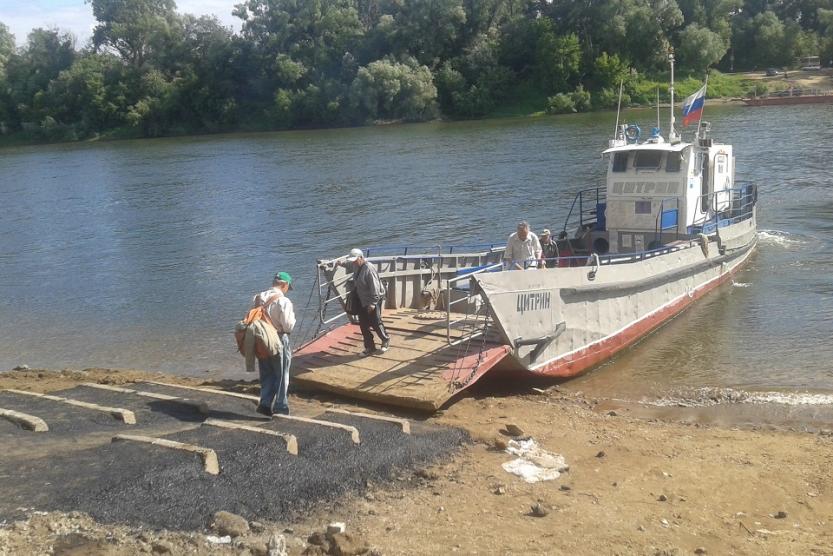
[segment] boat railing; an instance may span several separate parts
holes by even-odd
[[[655,219],[655,236],[653,245],[658,246],[662,244],[662,234],[669,230],[676,230],[679,224],[680,200],[678,197],[668,197],[660,200],[660,206]]]
[[[732,225],[752,217],[757,200],[757,185],[750,183],[741,182],[732,188],[709,193],[698,197],[698,206],[708,206],[708,211],[703,216],[693,221],[687,230],[690,236],[702,233],[708,235],[716,232],[721,228]]]
[[[472,339],[487,333],[487,320],[484,313],[488,310],[482,300],[479,292],[472,289],[471,276],[488,272],[501,271],[504,263],[500,262],[473,269],[462,269],[457,276],[446,280],[446,333],[448,345],[455,345]],[[463,281],[468,281],[467,288],[460,288],[455,285]],[[455,313],[452,308],[463,303],[463,310]],[[454,292],[463,292],[467,294],[453,300]],[[452,320],[452,313],[463,315],[459,318]],[[483,325],[478,328],[478,322],[483,315]],[[451,330],[459,330],[461,335],[453,335]]]
[[[605,218],[606,196],[607,194],[606,187],[597,187],[579,191],[575,196],[567,215],[562,231],[592,227],[596,229],[604,229],[605,225]]]

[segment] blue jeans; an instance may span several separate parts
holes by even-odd
[[[291,363],[291,348],[288,335],[283,334],[281,338],[283,345],[283,354],[265,359],[258,359],[259,374],[261,390],[260,401],[260,406],[271,410],[276,413],[288,413],[288,398],[289,370]]]

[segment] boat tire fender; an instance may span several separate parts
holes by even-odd
[[[709,257],[709,240],[707,235],[700,233],[698,237],[701,248],[705,257]]]

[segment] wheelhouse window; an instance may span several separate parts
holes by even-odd
[[[614,172],[623,172],[627,171],[628,163],[628,159],[629,153],[625,152],[618,152],[614,154],[612,170]]]
[[[682,163],[682,152],[669,152],[667,156],[666,165],[666,172],[671,173],[676,173],[680,171]]]
[[[652,214],[652,205],[651,201],[635,201],[635,214]]]
[[[661,167],[662,151],[648,150],[643,151],[636,151],[634,158],[634,167],[637,169],[653,169],[655,170]]]

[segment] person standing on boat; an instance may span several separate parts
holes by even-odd
[[[260,401],[256,411],[269,417],[275,413],[289,415],[288,398],[289,370],[291,363],[291,347],[288,335],[293,331],[296,321],[293,304],[286,295],[292,288],[292,276],[286,272],[277,272],[274,277],[272,288],[257,294],[252,302],[255,307],[262,306],[278,335],[281,347],[276,355],[263,359],[258,358],[259,377],[261,390]]]
[[[558,266],[559,249],[556,242],[552,238],[551,233],[549,229],[544,229],[541,234],[540,238],[541,248],[541,260],[538,268],[553,268]]]
[[[386,292],[374,265],[365,259],[363,252],[359,249],[352,249],[346,261],[353,264],[353,279],[355,290],[359,300],[360,309],[358,314],[360,327],[363,337],[365,348],[362,355],[372,355],[376,352],[373,330],[378,335],[381,342],[380,352],[385,353],[389,348],[390,338],[382,321],[382,305]]]
[[[530,229],[528,222],[522,221],[518,223],[516,232],[510,235],[507,244],[504,255],[504,264],[506,268],[512,270],[517,269],[521,270],[536,267],[541,257],[541,244],[538,238]]]

